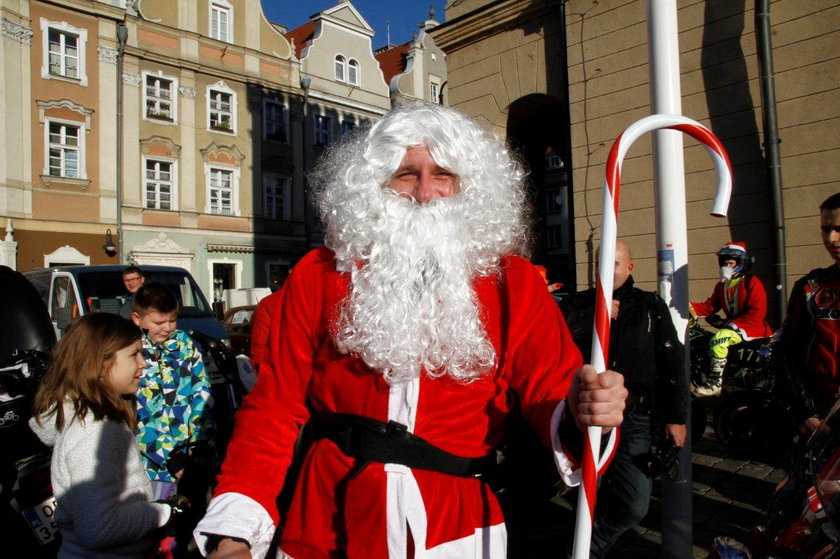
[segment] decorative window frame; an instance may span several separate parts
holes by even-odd
[[[207,130],[218,133],[225,134],[231,134],[236,135],[237,127],[237,121],[238,103],[236,91],[225,84],[224,81],[220,81],[206,87],[206,112],[207,110],[206,122]],[[217,110],[211,108],[212,94],[215,91],[231,95],[230,108],[230,120],[231,124],[230,129],[225,129],[224,127],[211,125],[211,111]]]
[[[278,98],[263,98],[263,117],[262,121],[263,127],[263,139],[266,141],[284,144],[288,144],[290,135],[289,125],[290,115],[290,109],[287,102]],[[279,140],[268,137],[268,105],[277,105],[283,107],[283,128],[285,136],[285,140]]]
[[[210,258],[206,260],[207,268],[208,285],[210,286],[209,294],[213,302],[217,302],[215,299],[215,280],[213,272],[214,264],[231,265],[234,267],[234,284],[233,289],[239,289],[242,285],[242,277],[244,266],[243,261],[238,259],[232,259],[226,257],[222,258]]]
[[[142,154],[141,181],[141,189],[142,207],[144,210],[165,211],[178,211],[179,207],[178,200],[179,200],[178,167],[178,160],[170,157],[154,155]],[[146,183],[147,179],[146,172],[146,167],[147,161],[154,161],[165,162],[171,164],[170,179],[171,184],[170,199],[170,209],[158,208],[150,208],[146,206]]]
[[[58,181],[74,181],[76,180],[87,181],[86,164],[86,135],[87,131],[84,122],[45,116],[43,120],[44,126],[44,164],[42,175],[46,179]],[[54,123],[79,128],[79,144],[78,148],[79,158],[79,177],[70,177],[50,174],[50,124]]]
[[[143,71],[141,84],[142,90],[142,119],[147,121],[165,125],[177,125],[179,88],[178,78],[164,74],[162,71],[155,72],[147,71]],[[171,95],[170,102],[171,112],[170,117],[156,117],[148,115],[147,106],[147,78],[159,78],[171,82]]]
[[[265,172],[263,176],[261,193],[262,195],[262,203],[261,214],[263,218],[282,221],[291,221],[291,184],[292,180],[290,176],[279,173]],[[267,210],[267,184],[270,179],[278,179],[282,182],[283,191],[282,196],[283,200],[282,215],[271,216]]]
[[[233,44],[234,20],[234,8],[232,4],[225,0],[210,0],[208,3],[208,37],[226,43]],[[213,21],[213,16],[214,10],[223,11],[227,12],[228,19],[225,32],[227,36],[226,40],[220,36],[214,36]]]
[[[205,192],[206,198],[204,212],[209,215],[224,216],[241,216],[240,203],[240,167],[223,163],[211,162],[204,162],[205,186]],[[211,171],[218,170],[231,171],[231,200],[232,210],[230,214],[216,213],[212,211],[211,202]]]
[[[63,21],[59,22],[47,20],[46,18],[40,18],[40,26],[42,37],[42,56],[41,77],[44,79],[54,79],[76,83],[84,87],[88,86],[88,77],[86,73],[86,50],[88,38],[88,33],[87,29],[81,28],[77,28]],[[78,36],[79,40],[78,51],[79,55],[78,60],[78,77],[74,78],[62,75],[51,74],[49,70],[49,30],[51,29],[66,34],[70,34]]]
[[[352,86],[356,87],[360,87],[361,79],[361,66],[358,60],[354,58],[352,58],[347,61],[346,70],[346,83]],[[355,73],[355,79],[351,79],[353,78],[353,70]]]
[[[44,267],[48,268],[54,265],[65,265],[69,264],[76,265],[90,265],[90,256],[83,253],[74,247],[69,245],[65,245],[48,254],[44,254]]]

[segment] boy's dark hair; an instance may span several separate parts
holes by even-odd
[[[828,210],[832,210],[840,208],[840,191],[828,197],[819,207],[820,211]]]
[[[131,265],[127,267],[121,272],[122,277],[124,277],[130,274],[135,273],[139,275],[141,277],[145,277],[143,273],[137,266]]]
[[[135,292],[132,302],[132,312],[137,312],[141,317],[150,312],[169,313],[179,311],[179,304],[175,296],[169,288],[162,284],[158,283],[146,283]]]

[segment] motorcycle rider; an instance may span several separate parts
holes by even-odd
[[[707,380],[703,385],[691,387],[698,396],[718,395],[721,391],[722,377],[730,346],[751,339],[770,336],[772,331],[765,319],[767,306],[765,289],[761,281],[755,276],[748,273],[751,260],[744,242],[727,242],[717,253],[718,262],[720,267],[720,282],[716,284],[710,297],[704,302],[691,302],[689,307],[693,317],[705,317],[723,310],[726,322],[723,327],[716,332],[710,341],[711,370]]]
[[[798,420],[802,421],[801,432],[806,435],[816,429],[840,392],[840,305],[840,191],[826,199],[820,206],[820,227],[823,244],[834,262],[831,266],[813,270],[797,281],[792,288],[780,341],[786,365],[794,383],[794,411]]]

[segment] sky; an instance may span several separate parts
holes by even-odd
[[[443,23],[445,19],[444,12],[445,0],[351,0],[352,4],[374,30],[376,34],[372,39],[374,49],[383,46],[387,43],[387,31],[386,20],[390,20],[390,39],[392,44],[398,45],[410,41],[417,29],[417,25],[428,18],[429,5],[434,4],[436,20]],[[340,0],[261,0],[265,15],[271,21],[285,26],[290,30],[308,22],[311,15],[336,5]]]

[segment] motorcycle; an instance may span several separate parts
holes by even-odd
[[[60,545],[60,537],[54,515],[56,506],[50,479],[51,450],[43,445],[28,427],[34,395],[49,363],[49,352],[55,342],[55,333],[44,305],[34,288],[21,274],[0,265],[0,290],[6,297],[0,313],[0,444],[4,450],[0,462],[0,535],[5,542],[16,542],[16,549],[35,559],[55,557]]]
[[[729,450],[769,462],[778,462],[787,458],[792,450],[796,434],[796,426],[787,398],[779,383],[780,368],[774,359],[775,338],[758,338],[732,345],[729,350],[726,366],[723,373],[721,394],[716,401],[713,417],[713,426],[717,439]],[[708,348],[713,333],[698,325],[695,318],[690,323],[689,330],[691,354],[691,380],[693,385],[701,385],[708,379],[711,363]],[[723,327],[722,319],[709,317],[707,321],[714,327]]]
[[[229,347],[220,340],[194,330],[189,330],[188,334],[197,342],[208,369],[213,371],[211,378],[211,389],[214,401],[213,409],[216,422],[216,450],[218,463],[222,460],[233,432],[234,416],[247,392],[240,377],[237,359]]]
[[[769,503],[766,525],[755,527],[750,542],[744,543],[725,537],[718,537],[713,540],[711,557],[717,559],[840,559],[840,400],[838,400],[820,426],[810,437],[796,458],[788,476],[779,483]]]

